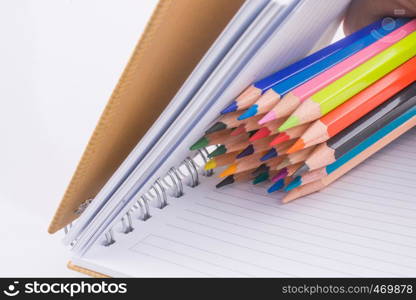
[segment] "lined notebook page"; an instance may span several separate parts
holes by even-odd
[[[152,218],[145,222],[137,221],[133,232],[128,234],[116,234],[116,243],[110,247],[96,246],[81,260],[75,258],[75,263],[115,276],[300,276],[394,276],[416,276],[416,188],[414,179],[416,175],[416,129],[413,129],[324,190],[286,205],[279,204],[282,193],[266,194],[265,186],[255,186],[248,184],[239,184],[218,190],[214,187],[219,178],[207,178],[202,185],[194,189],[189,189],[184,197],[170,200],[170,205],[162,210],[154,209]]]

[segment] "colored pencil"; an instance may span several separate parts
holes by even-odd
[[[277,174],[277,171],[273,170],[269,170],[267,171],[262,173],[258,175],[254,178],[252,183],[255,185],[263,182],[268,180],[273,177]]]
[[[277,157],[264,162],[262,162],[257,168],[256,167],[252,173],[255,177],[256,176],[262,173],[270,170],[275,169],[276,166],[282,162],[284,158],[282,157]]]
[[[210,145],[214,145],[223,143],[225,141],[230,142],[236,139],[236,137],[231,137],[230,134],[232,131],[232,129],[226,129],[228,130],[224,130],[205,135],[196,142],[190,147],[190,150],[197,150],[201,148],[206,147]]]
[[[251,142],[256,141],[256,140],[265,138],[275,133],[278,134],[277,129],[284,121],[284,119],[278,119],[263,125],[255,134],[250,137],[250,140]]]
[[[298,163],[288,166],[277,171],[277,174],[273,177],[271,181],[274,182],[275,182],[283,178],[292,176],[292,175],[303,163],[301,162],[299,163]]]
[[[305,132],[293,147],[308,147],[326,141],[381,104],[416,80],[416,56],[361,92],[329,113],[313,123]]]
[[[238,153],[237,157],[238,159],[254,154],[254,153],[263,152],[266,150],[270,149],[269,143],[276,137],[274,136],[269,136],[269,137],[251,142],[250,143],[249,145],[240,152]]]
[[[282,178],[277,181],[270,186],[267,191],[268,193],[272,193],[282,189],[286,185],[289,183],[289,178]]]
[[[310,155],[313,151],[314,151],[315,147],[309,147],[311,148],[306,148],[294,153],[288,155],[284,157],[283,161],[278,165],[275,168],[279,170],[283,168],[300,162],[304,162]]]
[[[252,175],[250,170],[236,174],[229,175],[216,185],[216,188],[220,188],[225,186],[228,185],[232,184],[236,182],[240,182],[247,181],[253,178],[253,175]]]
[[[225,177],[234,174],[246,171],[252,169],[256,168],[261,164],[260,159],[264,154],[265,153],[260,152],[249,157],[235,162],[227,167],[223,172],[219,174],[219,177]]]
[[[373,149],[370,153],[374,153],[391,142],[403,133],[403,130],[399,130],[400,134],[395,134],[395,131],[412,118],[416,114],[410,111],[409,112],[400,116],[393,121],[387,124],[365,140],[339,158],[333,163],[325,167],[308,172],[295,178],[285,189],[287,191],[305,184],[321,179],[335,171],[350,160],[354,158],[355,156],[360,155],[369,148]]]
[[[338,167],[327,176],[318,180],[305,184],[290,191],[282,200],[283,203],[287,203],[299,198],[316,192],[324,188],[364,161],[373,154],[404,133],[416,126],[416,108],[411,109],[410,117],[400,125],[388,133],[385,138],[380,139],[369,147]]]
[[[375,133],[378,129],[383,127],[411,109],[416,109],[416,83],[413,84],[394,96],[359,120],[330,139],[328,141],[317,146],[313,153],[307,159],[302,167],[297,170],[294,175],[295,177],[300,176],[309,171],[324,167],[334,162],[363,141]]]
[[[284,142],[292,140],[299,137],[304,134],[306,130],[310,127],[310,123],[306,123],[296,127],[288,129],[288,130],[277,135],[270,144],[270,146],[274,146]]]
[[[262,126],[258,124],[259,119],[261,118],[258,116],[256,116],[247,120],[241,121],[239,122],[242,122],[238,127],[234,129],[231,133],[232,136],[238,135],[249,131],[257,130],[262,127]],[[285,120],[283,119],[279,119],[281,120],[276,120],[277,125],[278,124],[283,124],[281,123]]]
[[[236,112],[233,112],[228,114],[220,116],[220,118],[204,133],[209,134],[218,131],[233,128],[237,128],[241,125],[245,124],[245,121],[241,121],[237,120],[238,114],[240,113]],[[255,122],[257,123],[260,118],[260,114],[256,119]],[[253,128],[246,131],[250,131],[256,129],[258,128]]]
[[[301,136],[305,131],[308,128],[309,124],[303,124],[299,126],[295,129],[295,128],[289,130],[285,132],[279,132],[278,130],[279,126],[275,126],[278,124],[274,121],[272,121],[272,122],[264,124],[264,127],[261,127],[255,134],[250,137],[250,141],[254,141],[256,140],[265,138],[271,135],[278,134],[279,134],[271,145],[272,146],[285,141]],[[283,119],[279,119],[277,120],[281,120]]]
[[[292,146],[294,142],[292,141],[287,141],[280,144],[270,148],[266,154],[262,157],[259,159],[262,161],[266,161],[273,158],[280,156],[285,155],[288,149]]]
[[[225,140],[218,142],[224,142],[224,144],[220,144],[220,146],[216,148],[213,152],[209,153],[208,157],[211,158],[227,153],[236,151],[240,151],[249,145],[250,143],[248,140],[251,135],[255,134],[256,131],[252,131],[247,133],[243,135],[235,136],[234,139],[230,140],[225,139]]]
[[[413,20],[408,23],[396,29],[367,47],[315,77],[296,88],[282,98],[259,123],[262,124],[272,120],[290,115],[302,102],[323,88],[341,77],[368,60],[386,49],[403,38],[416,30],[416,20]]]
[[[279,129],[283,131],[301,124],[316,120],[325,115],[385,75],[416,55],[416,32],[413,32],[392,46],[372,58],[342,77],[313,95],[301,104]]]
[[[276,105],[280,98],[309,80],[310,80],[360,51],[371,45],[398,28],[400,28],[410,20],[408,19],[398,19],[389,26],[383,26],[377,30],[377,34],[371,32],[364,36],[360,39],[348,45],[342,49],[330,55],[318,62],[305,69],[276,84],[262,96],[237,119],[243,120],[258,114],[268,112]]]
[[[314,53],[263,79],[258,81],[249,87],[229,105],[220,112],[224,114],[245,109],[252,105],[261,95],[273,86],[281,81],[285,80],[291,76],[300,72],[330,55],[340,50],[367,35],[375,30],[379,30],[383,25],[383,20],[381,19],[373,23],[346,37]]]
[[[238,153],[239,152],[232,152],[224,154],[223,154],[211,159],[205,164],[204,169],[206,170],[210,170],[219,167],[223,166],[228,165],[236,161],[236,157]]]

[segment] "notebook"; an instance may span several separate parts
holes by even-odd
[[[111,227],[117,222],[116,217],[125,214],[130,209],[128,205],[134,197],[149,189],[162,174],[166,174],[173,166],[177,166],[189,153],[189,146],[202,134],[205,129],[217,116],[219,111],[241,92],[244,88],[257,79],[261,78],[305,55],[315,46],[316,41],[322,38],[322,33],[330,29],[335,30],[345,8],[349,1],[343,1],[344,6],[339,2],[329,4],[325,1],[271,1],[257,17],[207,80],[194,97],[195,101],[190,104],[172,124],[142,162],[138,164],[129,176],[105,204],[96,217],[88,224],[88,228],[80,234],[74,247],[74,252],[82,254],[103,234],[103,229]],[[299,31],[303,35],[295,35]],[[310,13],[316,11],[315,15]]]
[[[152,217],[145,221],[134,221],[134,230],[127,234],[122,234],[122,223],[113,229],[116,242],[110,246],[95,246],[81,258],[73,258],[75,264],[113,276],[187,276],[210,277],[214,276],[239,277],[251,276],[314,277],[375,277],[416,276],[416,223],[414,216],[416,209],[414,180],[416,164],[414,160],[416,153],[416,130],[412,129],[323,191],[286,205],[278,204],[283,193],[271,196],[265,192],[265,187],[246,184],[236,184],[232,187],[216,190],[214,187],[218,180],[214,177],[203,179],[204,183],[194,189],[186,188],[184,197],[169,199],[169,205],[163,209],[151,208]],[[136,211],[131,218],[138,220]]]
[[[223,108],[249,84],[298,59],[327,42],[338,26],[349,1],[303,0],[283,0],[263,1],[251,0],[244,3],[172,99],[162,114],[94,197],[90,205],[80,207],[81,216],[69,227],[64,242],[72,247],[72,265],[76,269],[112,276],[319,276],[414,276],[416,265],[413,245],[416,234],[413,218],[415,189],[411,178],[415,165],[414,161],[415,131],[411,131],[323,191],[287,205],[279,205],[280,194],[267,196],[263,186],[240,184],[220,190],[215,189],[216,179],[201,171],[206,152],[190,153],[187,149],[204,131]]]

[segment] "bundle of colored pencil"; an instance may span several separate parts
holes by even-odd
[[[288,192],[282,201],[286,203],[322,189],[415,126],[416,120],[416,19],[398,18],[378,21],[313,54],[251,85],[227,107],[221,111],[221,116],[207,131],[205,136],[191,146],[192,150],[211,145],[220,145],[211,155],[205,169],[226,166],[219,176],[225,178],[218,184],[218,188],[240,181],[252,180],[254,184],[270,181],[269,193],[281,190]]]

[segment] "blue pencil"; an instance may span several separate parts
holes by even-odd
[[[295,74],[293,74],[285,79],[280,81],[271,87],[271,88],[265,96],[261,97],[241,115],[238,118],[238,120],[243,120],[261,113],[267,112],[274,107],[279,99],[294,89],[299,86],[342,61],[367,47],[393,31],[408,23],[411,19],[409,18],[400,18],[395,20],[388,25],[383,25],[376,29],[376,31],[371,30],[366,34],[352,41],[342,49],[324,57],[315,63]]]
[[[374,31],[377,30],[383,26],[382,19],[375,22],[348,36],[314,53],[265,78],[258,81],[245,90],[242,94],[221,112],[221,114],[225,114],[231,112],[246,109],[251,105],[264,93],[273,86],[293,75],[298,73],[332,54],[342,49]]]

